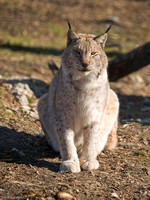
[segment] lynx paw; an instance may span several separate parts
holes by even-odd
[[[66,160],[68,161],[63,161],[60,166],[60,171],[66,171],[74,173],[77,173],[81,171],[80,168],[80,167],[79,163],[72,160]]]
[[[91,160],[83,162],[83,164],[81,166],[82,169],[85,170],[89,170],[98,169],[99,167],[99,162],[95,159],[96,160]]]

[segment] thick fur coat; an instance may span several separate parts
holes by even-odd
[[[101,35],[97,36],[89,34],[76,34],[71,28],[70,23],[69,26],[67,42],[67,46],[62,56],[61,66],[58,72],[50,83],[49,92],[41,97],[38,106],[38,110],[41,124],[47,140],[54,150],[60,152],[62,159],[60,170],[63,171],[80,172],[81,169],[88,170],[96,169],[99,167],[99,163],[96,158],[104,148],[110,149],[110,150],[115,148],[117,143],[117,129],[119,105],[118,99],[114,91],[110,89],[107,74],[108,61],[104,49],[107,38],[107,32]]]

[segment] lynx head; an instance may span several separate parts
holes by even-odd
[[[90,34],[77,34],[73,31],[69,22],[68,21],[69,28],[67,36],[67,46],[62,56],[62,67],[65,74],[75,80],[80,80],[80,79],[89,77],[90,79],[93,78],[98,78],[102,71],[107,68],[108,63],[106,55],[104,49],[107,38],[107,32],[109,31],[110,27],[109,27],[105,33],[97,36]]]

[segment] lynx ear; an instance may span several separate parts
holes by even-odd
[[[103,49],[104,49],[107,38],[107,33],[105,33],[101,35],[95,37],[94,40],[101,45]]]
[[[93,38],[95,41],[101,45],[103,49],[104,49],[107,39],[107,34],[111,27],[112,26],[109,26],[105,33],[97,36]]]
[[[73,40],[78,38],[78,36],[72,29],[69,21],[67,20],[69,28],[67,35],[67,44],[68,46],[71,42]]]

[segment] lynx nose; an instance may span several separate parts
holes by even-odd
[[[85,68],[87,68],[89,64],[90,63],[82,63],[82,66]]]
[[[88,59],[85,59],[81,60],[81,63],[84,68],[87,68],[89,66],[90,62]]]

